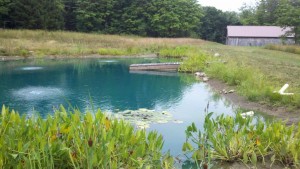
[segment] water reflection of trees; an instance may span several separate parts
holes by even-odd
[[[1,79],[6,79],[1,82],[0,89],[0,95],[5,96],[0,98],[0,103],[10,104],[12,108],[16,108],[21,112],[31,109],[30,105],[35,106],[35,110],[45,113],[51,112],[53,106],[57,106],[58,100],[67,105],[66,100],[76,107],[83,108],[87,107],[87,102],[93,101],[94,106],[99,108],[106,107],[113,109],[133,109],[144,108],[153,109],[158,102],[161,105],[172,105],[180,100],[185,89],[194,83],[194,77],[179,74],[174,76],[164,76],[152,74],[133,74],[128,71],[128,65],[134,63],[149,62],[149,60],[134,59],[120,60],[117,62],[98,62],[98,59],[89,59],[85,60],[75,59],[70,60],[60,60],[28,61],[6,62],[5,65],[1,63],[1,71],[0,75]],[[36,100],[35,103],[25,103],[26,101],[15,100],[7,91],[14,89],[20,89],[29,86],[53,86],[68,91],[65,97],[55,100],[51,99],[42,101]],[[22,71],[15,69],[24,66],[44,66],[45,69],[34,71]],[[154,62],[155,60],[150,60]]]
[[[80,91],[82,93],[87,93],[87,90],[92,91],[91,95],[96,104],[100,102],[108,104],[114,109],[135,109],[143,107],[151,109],[154,108],[157,102],[164,105],[171,105],[178,101],[182,96],[184,89],[192,83],[186,80],[182,80],[182,76],[178,75],[174,76],[175,75],[170,76],[166,75],[165,76],[152,74],[142,74],[130,73],[126,64],[99,64],[97,65],[93,65],[89,67],[89,75],[82,73],[74,75],[73,81],[78,83],[76,91]],[[79,87],[84,86],[86,87]]]

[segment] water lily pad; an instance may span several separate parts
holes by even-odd
[[[166,120],[158,120],[157,123],[163,124],[164,123],[168,123],[168,121]]]
[[[137,110],[127,110],[114,113],[114,117],[118,119],[122,119],[131,123],[139,128],[143,129],[151,127],[150,126],[150,124],[156,123],[161,124],[167,123],[171,121],[173,121],[172,115],[171,113],[166,111],[158,112],[154,110],[150,110],[145,108],[141,108]]]

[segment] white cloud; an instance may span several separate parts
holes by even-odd
[[[245,3],[248,5],[254,5],[256,1],[257,0],[198,0],[199,4],[201,4],[203,6],[212,6],[217,8],[218,9],[225,11],[234,11],[238,12],[240,7]]]

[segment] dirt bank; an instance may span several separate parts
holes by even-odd
[[[287,124],[289,124],[296,123],[300,121],[300,115],[299,117],[300,110],[292,111],[287,110],[287,108],[283,107],[273,107],[266,105],[254,102],[252,102],[248,101],[245,97],[238,95],[235,91],[234,93],[222,94],[222,95],[232,103],[237,106],[246,109],[255,111],[264,112],[265,114],[273,116],[280,119],[287,120]],[[219,80],[213,79],[211,79],[208,83],[212,88],[215,92],[219,92],[224,89],[228,90],[233,89],[235,88],[231,86],[229,86]]]

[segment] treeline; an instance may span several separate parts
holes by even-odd
[[[293,27],[293,31],[289,33],[293,33],[295,34],[296,42],[300,44],[300,0],[261,0],[254,6],[248,6],[244,5],[241,9],[240,18],[240,22],[244,25],[253,25],[280,26],[285,27],[289,26]]]
[[[205,39],[224,43],[226,35],[226,28],[227,24],[233,24],[238,23],[238,16],[233,13],[226,13],[211,7],[202,8],[197,2],[197,0],[0,0],[0,26],[3,28],[26,29],[62,30],[86,32],[95,32],[111,34],[130,34],[143,36],[160,37],[202,37]]]
[[[300,0],[261,0],[254,6],[242,6],[240,13],[232,12],[224,12],[213,7],[203,7],[194,0],[0,0],[0,28],[25,29],[65,30],[71,31],[90,32],[96,32],[108,34],[129,34],[142,36],[159,37],[199,37],[203,39],[217,42],[224,43],[226,39],[227,25],[268,25],[293,26],[298,39],[300,23]]]
[[[200,20],[201,14],[201,9],[196,0],[0,0],[0,16],[2,27],[9,28],[39,29],[56,30],[64,30],[86,32],[96,32],[114,34],[131,34],[145,36],[179,37],[190,36],[193,31],[196,27]]]

